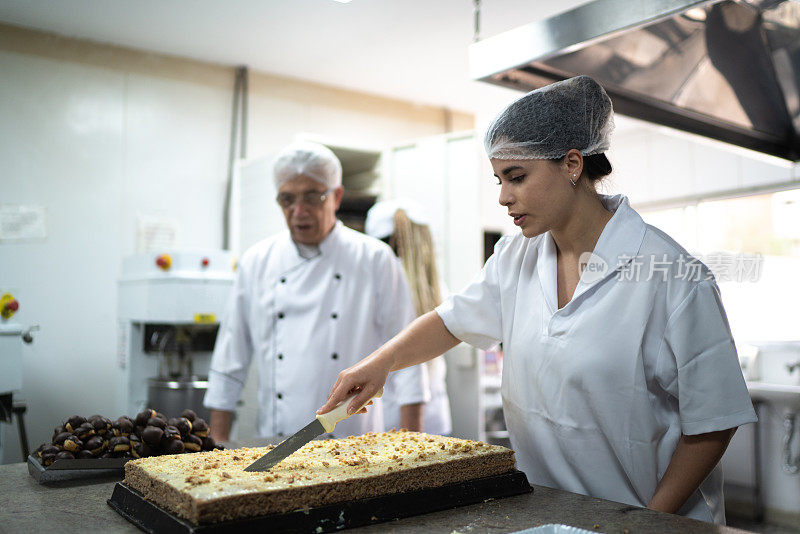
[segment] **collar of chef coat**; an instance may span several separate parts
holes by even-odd
[[[338,240],[338,235],[341,230],[342,224],[340,220],[336,220],[334,226],[327,236],[323,240],[319,245],[320,251],[322,255],[328,255],[332,253],[335,247]]]
[[[627,197],[623,195],[599,195],[601,201],[606,209],[613,212],[613,216],[605,226],[593,250],[593,256],[605,262],[607,269],[601,277],[587,271],[583,272],[571,300],[564,308],[567,308],[579,301],[581,295],[625,266],[638,254],[645,234],[646,226],[640,215],[630,207]],[[547,303],[553,312],[557,311],[557,252],[555,242],[549,230],[543,236],[540,247],[541,260],[537,262],[537,271]]]
[[[282,253],[278,271],[282,275],[287,274],[294,269],[301,265],[318,257],[306,258],[301,256],[298,246],[292,239],[288,230],[284,234],[285,246],[282,247],[286,252]],[[342,225],[341,221],[337,220],[328,235],[319,244],[320,256],[329,256],[333,255],[337,245],[341,231]]]

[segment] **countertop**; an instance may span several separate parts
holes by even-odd
[[[359,533],[395,533],[412,534],[433,533],[452,534],[509,533],[543,524],[560,523],[600,532],[630,534],[636,533],[677,532],[684,534],[745,532],[737,529],[722,527],[686,518],[534,485],[531,493],[355,529]],[[56,485],[40,486],[28,473],[26,463],[0,465],[0,533],[31,532],[62,532],[77,529],[82,532],[132,533],[140,531],[116,513],[106,503],[120,477],[89,481],[60,482]]]

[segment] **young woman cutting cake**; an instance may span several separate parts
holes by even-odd
[[[518,467],[533,483],[723,524],[722,475],[717,464],[737,426],[756,421],[716,284],[709,270],[660,230],[644,223],[625,197],[598,195],[596,183],[612,169],[605,155],[614,121],[611,101],[603,89],[590,77],[579,76],[535,90],[509,105],[491,124],[485,136],[485,147],[500,188],[499,199],[522,233],[501,239],[479,275],[464,291],[447,299],[432,312],[423,315],[380,349],[340,374],[321,413],[358,391],[350,409],[364,403],[383,385],[389,373],[436,357],[463,341],[485,350],[502,341],[504,365],[501,389],[505,416]]]

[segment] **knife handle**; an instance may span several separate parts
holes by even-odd
[[[352,415],[347,413],[347,408],[349,404],[357,394],[354,394],[338,404],[329,412],[324,414],[320,414],[315,417],[319,420],[326,432],[331,433],[334,429],[336,424]],[[367,402],[375,398],[379,398],[384,394],[384,389],[382,386]],[[357,413],[366,403],[357,410],[353,413]]]

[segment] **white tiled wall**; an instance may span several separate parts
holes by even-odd
[[[23,391],[21,397],[29,401],[28,428],[31,441],[43,440],[55,425],[52,414],[67,404],[72,411],[94,413],[105,399],[113,399],[114,348],[116,344],[115,283],[121,252],[121,212],[124,206],[121,162],[124,103],[119,97],[124,88],[124,76],[119,72],[0,51],[0,203],[44,206],[47,211],[47,237],[45,242],[0,244],[0,285],[16,287],[21,310],[15,319],[24,325],[41,324],[33,344],[23,346]],[[20,461],[19,448],[11,426],[3,425],[3,461]]]

